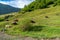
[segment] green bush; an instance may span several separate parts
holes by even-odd
[[[7,19],[14,16],[15,15],[7,15],[3,18],[6,19]]]
[[[21,28],[22,31],[30,31],[28,30],[32,29],[32,27],[30,23],[26,23],[22,25]]]
[[[4,19],[4,18],[0,18],[0,22],[5,20]]]
[[[21,27],[21,31],[40,31],[45,27],[43,26],[32,26],[34,25],[30,23],[26,23],[22,26]]]

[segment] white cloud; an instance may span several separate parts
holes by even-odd
[[[26,5],[32,2],[34,0],[16,0],[12,1],[7,2],[9,1],[6,2],[5,0],[5,2],[1,1],[0,2],[1,3],[10,5],[16,7],[21,8],[25,7],[23,6]]]
[[[0,2],[0,3],[4,4],[8,4],[8,3],[1,1]]]

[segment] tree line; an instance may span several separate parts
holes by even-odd
[[[50,7],[48,6],[53,4],[53,6],[60,5],[60,0],[36,0],[34,1],[28,5],[24,5],[26,6],[22,9],[22,11],[27,12],[34,11],[32,10],[39,9],[48,8]]]

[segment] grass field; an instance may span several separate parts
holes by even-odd
[[[2,21],[0,22],[0,30],[3,30],[5,28],[5,25],[10,25],[13,26],[11,28],[6,28],[6,30],[5,33],[9,34],[9,35],[15,35],[17,36],[20,35],[20,36],[38,37],[38,38],[44,38],[45,37],[51,38],[51,37],[60,37],[60,6],[52,7],[51,8],[46,8],[46,9],[38,9],[31,12],[27,12],[23,14],[22,13],[17,13],[17,14],[13,15],[13,17],[10,17],[8,18],[9,20],[8,22],[7,21]],[[13,20],[14,21],[14,19],[16,19],[16,18],[18,19],[18,22],[17,22],[18,24],[17,25],[12,25]],[[24,27],[28,27],[28,29],[26,31],[22,31],[23,30],[23,28],[20,28],[24,26]],[[35,23],[32,23],[30,22],[32,19]],[[4,17],[3,18],[6,16],[2,16],[0,18]],[[30,31],[29,28],[31,28]],[[30,27],[30,26],[32,26]],[[32,27],[32,28],[31,27]],[[29,31],[28,30],[29,30]]]

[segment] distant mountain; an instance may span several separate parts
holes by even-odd
[[[21,8],[16,8],[9,5],[1,4],[0,2],[0,14],[5,14],[14,12],[18,12],[20,9]]]

